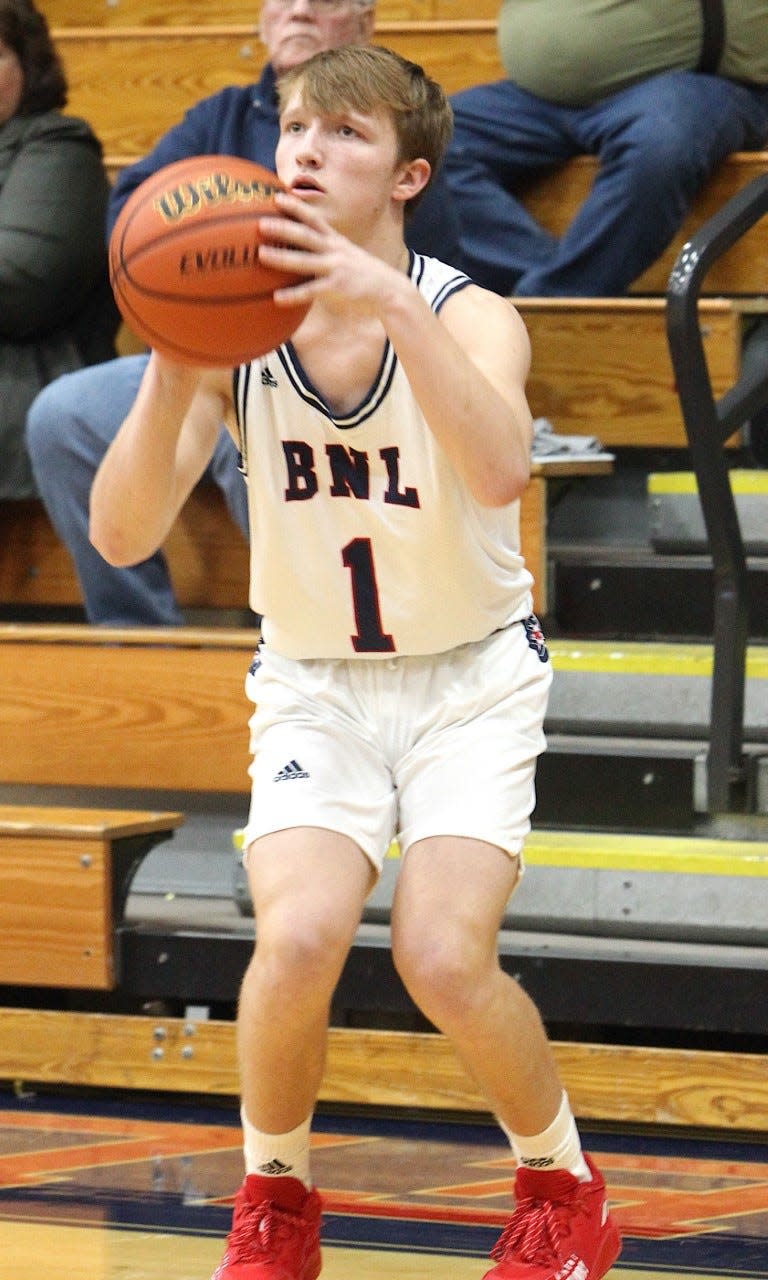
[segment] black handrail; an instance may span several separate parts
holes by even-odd
[[[668,343],[712,558],[714,581],[713,669],[710,714],[710,737],[707,764],[707,807],[710,815],[728,813],[732,809],[735,788],[744,786],[743,732],[746,652],[748,637],[748,584],[746,559],[723,443],[759,408],[768,403],[768,368],[743,374],[719,401],[714,400],[697,313],[702,281],[711,266],[768,212],[768,174],[753,179],[702,225],[681,250],[668,280],[666,317]],[[756,292],[768,287],[768,280],[755,279]]]

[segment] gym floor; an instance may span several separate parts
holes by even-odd
[[[110,1095],[41,1094],[8,1088],[0,1097],[0,1269],[1,1280],[24,1280],[41,1273],[49,1280],[207,1280],[221,1256],[231,1213],[231,1198],[243,1174],[236,1102]],[[313,1130],[313,1172],[326,1204],[323,1280],[437,1280],[480,1280],[488,1266],[487,1255],[509,1213],[510,1155],[498,1129],[484,1119],[322,1111]],[[591,1129],[581,1125],[582,1135],[606,1177],[613,1210],[624,1236],[624,1251],[612,1274],[625,1280],[768,1278],[768,1140],[763,1136],[657,1130]]]

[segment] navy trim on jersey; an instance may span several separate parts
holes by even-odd
[[[269,354],[278,359],[295,392],[304,403],[327,418],[338,430],[348,430],[359,426],[375,413],[389,391],[398,364],[397,357],[388,337],[385,341],[380,366],[370,389],[357,407],[347,414],[337,415],[332,412],[307,374],[290,340]],[[256,362],[250,362],[233,371],[233,385],[235,408],[240,440],[240,469],[247,475],[247,450],[245,424],[250,382]],[[437,315],[447,299],[473,282],[467,275],[458,270],[444,284],[431,303],[432,311]],[[426,269],[426,258],[409,249],[408,274],[418,289]]]
[[[464,273],[457,270],[454,276],[445,283],[433,301],[431,307],[434,313],[438,314],[447,299],[474,282]],[[409,274],[414,283],[419,286],[425,270],[425,257],[409,250]]]
[[[331,411],[307,375],[290,340],[278,349],[277,354],[285,372],[296,392],[304,402],[327,418],[339,429],[345,430],[359,426],[376,411],[389,390],[397,365],[397,359],[391,344],[387,338],[378,372],[370,389],[358,406],[348,414],[338,415]]]
[[[248,476],[247,435],[245,423],[249,388],[252,369],[252,364],[245,364],[233,369],[233,399],[238,430],[239,446],[239,456],[238,465],[239,469],[244,476]]]

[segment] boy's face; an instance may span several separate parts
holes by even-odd
[[[395,200],[405,200],[412,191],[409,177],[403,184],[403,175],[409,174],[412,166],[398,160],[398,140],[391,117],[384,112],[371,114],[345,107],[332,114],[304,105],[300,85],[286,104],[280,120],[280,136],[276,151],[276,169],[281,180],[297,195],[320,209],[331,225],[355,238],[354,230],[372,222]]]

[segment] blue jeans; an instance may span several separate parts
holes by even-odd
[[[585,107],[563,107],[533,96],[507,80],[476,86],[452,96],[455,129],[444,170],[460,220],[465,269],[474,281],[499,293],[532,296],[619,296],[660,256],[679,228],[693,200],[717,165],[732,151],[761,149],[768,140],[768,88],[753,88],[716,76],[680,71],[658,75]],[[599,169],[593,187],[567,230],[558,238],[539,226],[515,196],[526,181],[585,153],[599,157]]]
[[[185,621],[174,595],[165,558],[160,550],[147,560],[127,569],[111,567],[91,545],[88,534],[90,489],[100,462],[132,404],[148,359],[146,355],[123,357],[61,376],[39,392],[27,415],[27,444],[37,488],[57,533],[72,557],[82,592],[88,622],[112,626],[179,626]],[[247,538],[248,530],[246,485],[237,467],[237,449],[223,426],[216,449],[205,475],[222,489],[231,515]]]

